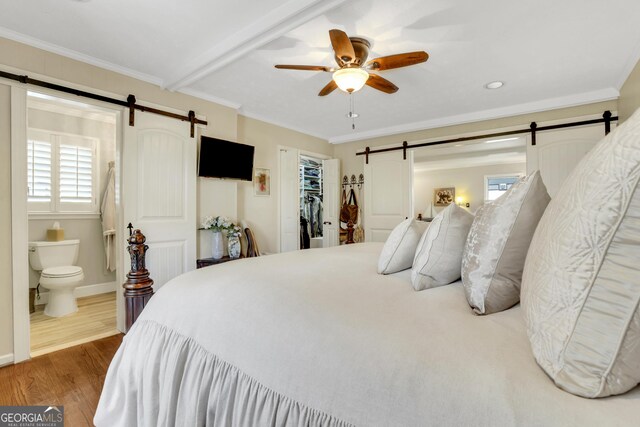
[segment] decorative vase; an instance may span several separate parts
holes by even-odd
[[[214,231],[212,234],[212,258],[217,259],[221,259],[224,254],[223,237],[221,231]]]
[[[228,236],[228,249],[229,257],[232,259],[236,259],[240,257],[241,251],[241,246],[239,236],[237,236],[231,235],[233,236]]]

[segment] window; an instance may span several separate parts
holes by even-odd
[[[97,140],[89,138],[30,129],[27,143],[28,165],[28,201],[29,213],[97,213],[97,201],[96,190],[97,186],[96,153]]]
[[[509,189],[510,189],[513,184],[520,179],[521,174],[507,174],[505,175],[501,175],[485,176],[485,201],[492,201],[497,199]]]

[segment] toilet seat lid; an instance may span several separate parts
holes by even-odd
[[[52,278],[57,277],[70,277],[79,275],[83,273],[82,268],[77,266],[63,266],[61,267],[54,267],[48,268],[42,271],[42,277],[48,277]]]

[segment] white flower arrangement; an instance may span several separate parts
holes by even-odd
[[[201,225],[202,229],[209,230],[216,232],[225,232],[228,238],[229,237],[233,236],[238,237],[241,235],[241,228],[237,225],[232,222],[229,218],[220,216],[212,217],[214,216],[206,216],[203,221]]]

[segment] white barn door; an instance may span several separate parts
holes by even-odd
[[[299,175],[299,150],[291,148],[280,148],[279,181],[280,229],[280,243],[279,251],[284,252],[300,250],[300,212]]]
[[[364,165],[365,186],[365,199],[364,216],[365,242],[384,242],[395,226],[413,214],[413,151],[407,151],[407,159],[403,159],[402,152],[398,151],[369,155],[369,163]]]
[[[536,145],[532,146],[529,140],[527,147],[527,175],[536,170],[540,170],[541,176],[551,197],[554,197],[562,184],[581,159],[605,136],[603,124],[571,128],[540,132],[536,136]]]
[[[339,245],[339,207],[340,199],[340,163],[339,159],[323,160],[323,247],[330,247]]]
[[[190,138],[190,123],[153,114],[136,112],[134,127],[124,125],[122,198],[123,204],[123,220],[125,227],[130,221],[134,228],[139,228],[146,237],[146,243],[149,247],[146,258],[146,265],[154,282],[154,289],[158,289],[171,279],[196,267],[196,164],[197,138]],[[125,249],[123,266],[130,265],[129,254]]]

